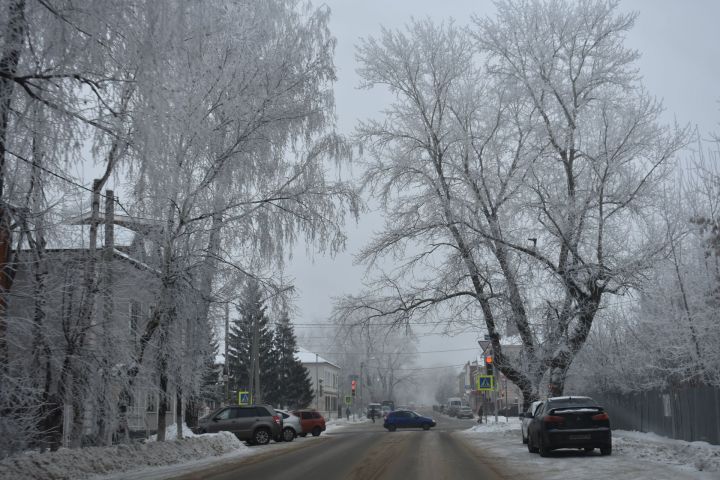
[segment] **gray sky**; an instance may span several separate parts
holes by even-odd
[[[720,0],[624,0],[619,7],[624,11],[640,11],[640,16],[635,27],[628,36],[626,44],[642,53],[639,65],[646,87],[651,93],[664,101],[667,122],[677,118],[679,123],[697,125],[704,137],[711,131],[720,132],[720,30],[717,25],[720,18]],[[337,39],[336,60],[338,79],[335,89],[339,130],[347,134],[351,133],[358,120],[376,116],[388,102],[388,95],[378,91],[357,90],[359,79],[355,72],[354,46],[359,38],[378,35],[381,24],[390,28],[401,28],[411,17],[441,19],[454,18],[458,24],[468,23],[472,14],[493,14],[494,4],[485,0],[325,0],[332,11],[330,27]],[[288,268],[288,274],[296,279],[298,298],[297,332],[301,336],[309,330],[301,324],[326,321],[332,307],[332,297],[357,292],[362,288],[363,267],[353,265],[352,256],[383,223],[378,214],[370,214],[360,219],[359,225],[348,225],[348,250],[334,258],[315,257],[314,262],[307,257],[303,249],[298,249]],[[475,358],[472,348],[481,332],[468,331],[452,337],[425,334],[418,347],[421,352],[457,348],[457,352],[428,353],[420,356],[419,365],[455,365]],[[312,336],[321,335],[314,326]],[[304,342],[308,348],[314,347],[308,342]]]

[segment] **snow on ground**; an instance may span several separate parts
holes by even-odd
[[[331,432],[336,430],[342,428],[352,425],[360,424],[370,422],[370,418],[355,416],[354,419],[351,414],[349,421],[345,417],[338,419],[334,419],[326,421],[326,432]]]
[[[18,480],[54,480],[77,479],[100,480],[149,480],[166,479],[214,466],[219,466],[273,450],[292,448],[298,441],[312,441],[313,437],[299,438],[292,442],[271,443],[267,445],[250,447],[229,432],[214,434],[195,435],[187,427],[183,428],[184,439],[178,440],[175,425],[169,425],[166,431],[166,442],[157,442],[155,436],[150,437],[147,442],[109,447],[91,447],[80,449],[62,449],[57,452],[40,454],[36,452],[16,456],[0,461],[0,478]],[[370,420],[351,417],[350,421],[343,419],[327,421],[326,432],[337,430],[353,424],[364,423]]]
[[[520,479],[564,480],[568,478],[602,480],[632,479],[637,480],[667,480],[720,479],[720,447],[703,442],[688,442],[670,439],[653,434],[613,430],[613,454],[608,457],[600,456],[598,449],[589,455],[575,450],[561,450],[552,452],[551,456],[546,458],[528,452],[526,445],[522,444],[519,418],[510,418],[508,423],[503,416],[497,424],[491,416],[490,423],[478,425],[460,433],[470,444],[478,449],[478,454]]]
[[[93,475],[101,475],[116,474],[148,466],[159,466],[230,454],[235,458],[253,452],[230,433],[222,432],[217,434],[206,435],[174,441],[138,443],[108,447],[90,447],[79,449],[62,449],[56,452],[41,453],[35,452],[11,457],[0,461],[0,478],[18,480],[56,480],[88,478]],[[127,478],[139,478],[133,475]]]

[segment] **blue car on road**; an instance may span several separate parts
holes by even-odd
[[[383,426],[386,429],[391,432],[399,428],[421,428],[424,430],[428,430],[432,427],[436,426],[435,420],[431,418],[422,416],[410,410],[397,410],[389,413],[385,418]]]

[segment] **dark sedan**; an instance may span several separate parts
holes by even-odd
[[[568,448],[579,448],[589,452],[598,447],[602,455],[610,455],[612,451],[611,434],[609,417],[602,407],[589,397],[568,396],[550,398],[541,406],[537,410],[532,418],[528,427],[528,450],[532,453],[539,452],[542,457],[547,456],[553,449]]]
[[[387,414],[384,421],[383,427],[392,432],[399,428],[421,428],[428,431],[431,427],[437,426],[435,420],[431,418],[422,416],[412,411],[406,410],[397,410]]]

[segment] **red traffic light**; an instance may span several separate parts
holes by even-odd
[[[356,389],[357,382],[356,380],[352,380],[351,383],[351,387],[354,392]]]
[[[485,356],[485,364],[487,365],[491,365],[493,362],[493,357],[489,355]]]

